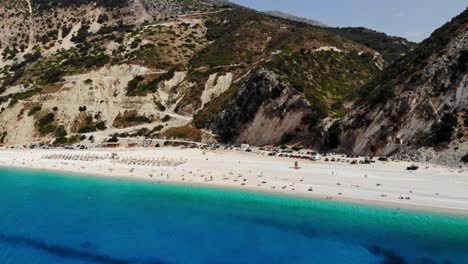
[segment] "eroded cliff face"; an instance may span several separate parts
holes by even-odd
[[[280,19],[237,6],[224,0],[53,0],[0,0],[0,138],[0,143],[9,145],[34,143],[62,145],[88,141],[92,136],[103,140],[117,134],[123,137],[133,137],[198,139],[189,137],[194,130],[205,132],[212,128],[221,141],[247,142],[256,145],[298,144],[308,146],[320,141],[321,131],[317,129],[323,121],[343,116],[345,112],[342,106],[359,87],[380,73],[385,62],[380,52],[362,43],[357,43],[326,28],[320,28]],[[333,136],[326,141],[334,144]],[[392,40],[387,45],[394,46]]]
[[[342,132],[339,137],[341,150],[360,154],[377,155],[401,154],[411,149],[427,147],[438,149],[443,152],[452,149],[461,155],[468,150],[466,142],[467,138],[468,98],[468,25],[467,21],[468,13],[466,11],[451,22],[435,32],[431,38],[422,43],[418,49],[388,70],[381,77],[374,80],[375,87],[362,91],[362,98],[374,98],[368,100],[362,99],[355,102],[350,113],[344,118],[335,122]]]
[[[249,78],[236,94],[225,106],[223,111],[218,114],[210,128],[224,141],[260,145],[275,145],[288,140],[284,136],[302,131],[302,119],[310,113],[310,105],[300,94],[293,89],[282,82],[274,72],[264,69],[260,69]]]

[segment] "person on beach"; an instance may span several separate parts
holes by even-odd
[[[300,169],[298,161],[295,161],[294,164],[294,169],[299,170]]]

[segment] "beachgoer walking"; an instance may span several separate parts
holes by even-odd
[[[295,169],[298,170],[300,169],[298,161],[295,161],[294,166]]]

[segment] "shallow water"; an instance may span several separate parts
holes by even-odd
[[[0,169],[0,263],[348,263],[468,263],[468,217],[437,213],[418,212],[343,203],[339,202],[285,197],[252,192],[162,184],[44,172]]]

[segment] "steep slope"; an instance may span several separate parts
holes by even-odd
[[[0,20],[0,53],[0,144],[26,144],[30,142],[64,144],[93,141],[99,144],[114,135],[124,137],[169,138],[173,137],[195,140],[213,140],[212,131],[219,140],[246,142],[257,144],[301,143],[311,145],[320,143],[319,126],[324,119],[338,118],[346,114],[343,104],[355,97],[360,86],[378,74],[387,62],[375,50],[326,29],[277,18],[219,1],[174,0],[110,1],[19,1],[3,0],[0,6],[4,19]],[[268,83],[268,79],[277,80],[279,95],[270,96],[258,82]],[[247,108],[252,111],[238,111],[239,117],[232,113],[236,108],[233,102],[240,102],[249,98]],[[266,126],[273,131],[269,137],[262,131]],[[287,118],[276,118],[277,112]],[[256,97],[257,92],[266,97]]]
[[[332,30],[356,42],[360,43],[369,47],[379,52],[388,64],[389,65],[398,60],[407,54],[417,46],[417,44],[409,41],[407,39],[400,37],[389,36],[384,33],[362,27],[345,27],[343,28],[329,28]]]
[[[405,57],[388,68],[380,75],[361,89],[359,98],[352,107],[353,111],[344,119],[337,121],[334,132],[336,140],[340,139],[341,149],[362,154],[375,154],[386,155],[394,153],[406,153],[410,147],[433,147],[447,154],[437,157],[451,159],[457,161],[468,152],[467,142],[468,106],[468,9],[436,31]],[[336,131],[342,131],[341,137]]]
[[[223,10],[197,1],[167,0],[123,1],[8,1],[4,0],[0,6],[5,19],[1,20],[0,49],[2,55],[0,59],[0,123],[1,143],[24,144],[31,142],[43,142],[72,143],[82,140],[76,134],[90,133],[105,137],[112,133],[155,133],[174,127],[185,126],[192,118],[178,115],[173,112],[171,100],[179,92],[171,90],[183,80],[191,57],[208,43],[205,37],[206,29],[201,18],[188,17],[192,14],[206,14]],[[143,78],[146,87],[131,92],[128,84],[136,78]]]
[[[272,16],[289,20],[309,24],[315,26],[326,27],[328,26],[319,21],[309,19],[296,16],[282,12],[278,11],[269,11],[265,12],[265,13]]]
[[[212,5],[220,5],[218,6],[227,5],[232,5],[233,3],[231,1],[227,0],[205,0],[201,1]]]
[[[360,53],[349,51],[323,50],[316,50],[300,51],[278,57],[260,67],[241,87],[235,96],[231,98],[211,125],[211,129],[221,136],[222,141],[246,142],[251,144],[270,145],[296,142],[310,146],[315,145],[320,135],[315,129],[323,119],[344,116],[343,103],[347,101],[358,88],[380,71],[379,67],[371,54]]]
[[[302,122],[279,128],[274,132],[277,136],[260,140],[261,135],[268,137],[265,133],[256,133],[259,137],[246,139],[242,135],[244,130],[261,131],[262,127],[256,126],[253,121],[265,98],[253,101],[249,106],[253,111],[242,111],[230,106],[234,102],[249,99],[245,95],[250,86],[263,89],[254,83],[263,76],[272,76],[280,81],[283,87],[289,87],[288,91],[294,92],[306,103],[302,105],[311,105],[312,112],[306,122],[313,123],[329,115],[340,115],[340,101],[350,94],[380,71],[382,60],[379,56],[375,56],[375,51],[341,37],[324,29],[274,18],[246,10],[241,11],[233,11],[221,14],[218,20],[209,21],[208,35],[216,41],[196,55],[192,60],[195,65],[218,69],[227,65],[235,66],[241,77],[245,74],[253,77],[238,81],[221,96],[213,100],[194,116],[196,127],[209,128],[219,135],[222,141],[244,141],[254,144],[278,144],[290,134],[303,126]],[[298,133],[290,139],[306,138]],[[269,74],[259,74],[263,69],[269,70]],[[240,117],[233,120],[226,118],[233,116]],[[356,69],[350,69],[349,65],[354,65]],[[304,112],[311,112],[304,108]],[[274,120],[265,120],[265,123]],[[314,140],[308,139],[308,143]]]
[[[174,0],[100,0],[96,1],[86,0],[73,1],[69,0],[1,0],[0,9],[2,34],[0,38],[0,48],[7,56],[3,56],[0,66],[13,63],[15,59],[21,61],[23,55],[38,48],[47,49],[52,47],[65,48],[71,44],[69,37],[83,38],[86,33],[94,33],[103,27],[107,30],[124,25],[134,25],[151,22],[162,19],[166,19],[172,16],[179,16],[193,13],[213,11],[213,7],[198,1]]]

